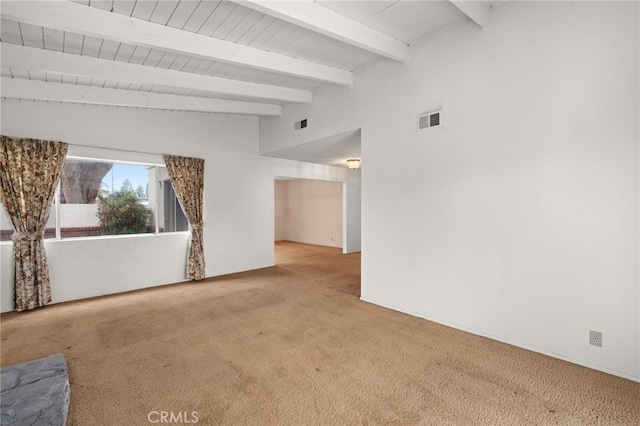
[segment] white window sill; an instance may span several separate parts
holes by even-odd
[[[96,236],[86,237],[69,237],[61,239],[51,238],[43,239],[47,243],[54,243],[72,241],[85,241],[106,240],[119,239],[142,238],[151,238],[158,237],[162,238],[163,236],[180,235],[189,234],[191,231],[180,231],[176,232],[152,233],[133,234],[115,235]],[[0,241],[0,246],[7,245],[11,245],[13,241]]]

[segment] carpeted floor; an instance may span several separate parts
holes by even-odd
[[[70,425],[134,425],[195,423],[205,425],[391,425],[640,425],[640,384],[368,304],[358,299],[360,254],[342,255],[340,250],[292,243],[277,244],[276,267],[187,284],[182,284],[51,306],[34,312],[2,314],[2,366],[63,352],[67,359],[71,384]]]

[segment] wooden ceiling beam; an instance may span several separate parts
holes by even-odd
[[[464,0],[450,0],[450,2],[482,28],[485,29],[491,25],[491,6],[489,2],[477,0],[476,1]]]
[[[302,90],[267,85],[209,76],[102,59],[4,43],[0,43],[2,66],[17,69],[31,71],[35,70],[125,82],[147,84],[210,92],[215,94],[260,100],[295,102],[304,103],[310,103],[312,98],[311,92]]]
[[[344,16],[309,0],[283,1],[247,0],[234,0],[238,4],[304,28],[396,61],[405,62],[409,61],[409,46],[398,40]]]
[[[328,83],[346,86],[353,85],[353,73],[343,70],[218,39],[115,13],[100,9],[71,2],[67,0],[52,0],[50,1],[8,1],[2,3],[2,12],[3,18],[48,28],[110,40],[210,60],[216,61]]]
[[[151,109],[174,110],[219,113],[241,114],[265,116],[281,116],[281,109],[279,105],[183,96],[140,92],[49,82],[12,78],[3,78],[1,88],[3,97],[14,99],[23,99],[99,105],[133,107]]]

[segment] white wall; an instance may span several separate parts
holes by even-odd
[[[109,159],[161,163],[163,153],[205,158],[204,235],[206,274],[210,277],[274,265],[274,176],[350,182],[345,169],[258,156],[258,118],[236,115],[194,113],[8,100],[2,100],[1,134],[12,136],[64,141],[71,144],[69,154]],[[168,235],[146,235],[89,239],[46,240],[45,245],[49,258],[53,301],[57,302],[185,281],[187,232]],[[0,243],[0,309],[5,312],[13,309],[12,283],[13,269],[11,243]]]
[[[282,241],[286,240],[286,225],[288,209],[288,186],[285,180],[280,180],[276,179],[274,185],[275,204],[274,221],[274,241]]]
[[[362,299],[640,382],[639,171],[639,10],[636,2],[506,2],[493,9],[493,25],[485,31],[468,21],[413,46],[409,64],[383,61],[358,73],[354,88],[323,88],[314,93],[314,104],[305,107],[287,106],[281,118],[261,119],[261,150],[268,151],[302,143],[291,129],[291,120],[304,115],[311,122],[309,140],[351,128],[362,128]],[[421,113],[442,108],[444,128],[417,133],[416,117]],[[588,345],[589,329],[604,332],[602,349]]]
[[[344,223],[343,228],[343,252],[348,253],[361,252],[361,211],[362,207],[361,190],[361,170],[347,170],[347,178],[344,182],[343,189],[343,219]]]
[[[276,241],[283,240],[334,247],[343,248],[343,184],[339,183],[295,179],[297,180],[275,180],[276,198],[275,208],[276,221],[275,234]]]

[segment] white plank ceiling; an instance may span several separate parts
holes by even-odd
[[[354,1],[294,0],[285,1],[143,0],[3,0],[0,6],[1,96],[11,98],[135,107],[278,116],[283,102],[312,102],[312,92],[322,84],[352,85],[355,71],[380,60],[408,61],[410,45],[464,20],[471,19],[483,28],[489,24],[491,2],[471,2],[447,0]]]

